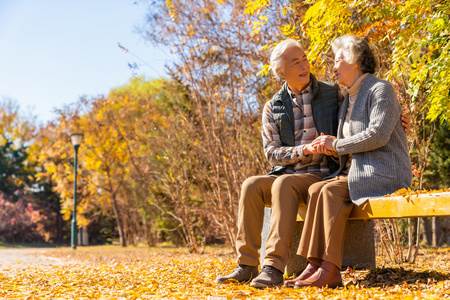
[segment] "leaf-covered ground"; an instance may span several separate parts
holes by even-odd
[[[377,258],[380,268],[374,271],[356,271],[348,270],[342,273],[347,284],[345,288],[331,289],[306,288],[296,290],[284,287],[262,290],[252,288],[247,285],[231,284],[219,285],[214,282],[218,275],[231,271],[235,266],[232,252],[227,248],[207,248],[204,254],[189,254],[185,248],[123,248],[111,246],[82,247],[74,251],[69,248],[15,250],[15,261],[11,255],[12,249],[0,249],[0,256],[9,257],[7,263],[0,261],[0,297],[13,298],[140,298],[223,299],[258,298],[263,299],[296,298],[321,299],[325,298],[378,299],[441,299],[450,298],[450,248],[430,249],[422,249],[415,265],[396,266],[385,263],[381,257]]]

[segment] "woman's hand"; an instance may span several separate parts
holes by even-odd
[[[320,133],[322,134],[318,137],[311,143],[317,153],[321,153],[327,155],[332,155],[336,156],[337,154],[334,148],[333,147],[333,143],[335,139],[336,141],[336,137],[330,135],[326,135],[322,133]]]
[[[313,143],[308,143],[310,144],[306,144],[303,149],[303,153],[304,155],[308,155],[319,154],[319,153],[316,148],[311,144]]]

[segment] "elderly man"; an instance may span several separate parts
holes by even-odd
[[[310,66],[302,46],[296,40],[288,39],[278,44],[274,49],[270,58],[270,65],[275,75],[284,81],[282,88],[264,106],[262,120],[262,136],[265,155],[274,167],[268,175],[254,176],[247,179],[243,182],[239,201],[238,230],[236,245],[238,266],[231,274],[217,278],[219,284],[228,281],[247,282],[251,280],[251,286],[260,288],[281,285],[296,221],[296,217],[300,200],[306,203],[308,195],[308,188],[328,175],[338,167],[330,157],[319,154],[311,144],[321,134],[336,135],[337,127],[338,95],[338,87],[317,80],[310,72]],[[258,274],[259,257],[258,252],[261,246],[264,206],[272,206],[269,236],[266,249],[266,255],[261,273]]]

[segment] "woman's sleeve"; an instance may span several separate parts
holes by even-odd
[[[401,109],[392,86],[385,82],[384,82],[375,86],[373,91],[369,97],[372,97],[369,116],[369,124],[367,129],[350,137],[339,139],[335,142],[335,147],[338,154],[340,155],[365,152],[377,149],[387,144],[398,121],[399,123]]]

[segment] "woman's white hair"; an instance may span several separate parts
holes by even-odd
[[[351,35],[344,35],[334,40],[331,44],[333,52],[336,58],[341,58],[346,62],[350,64],[358,64],[361,69],[362,73],[375,73],[377,65],[377,61],[375,56],[374,51],[367,41],[367,39],[358,37]]]
[[[301,44],[297,41],[293,39],[285,39],[276,45],[272,51],[270,57],[270,68],[275,76],[279,79],[283,76],[280,76],[283,71],[284,71],[284,67],[285,63],[283,59],[283,56],[287,49],[291,48],[292,47],[297,47],[303,50],[303,48]]]
[[[355,45],[358,41],[358,40],[355,36],[349,35],[344,35],[333,40],[331,44],[332,50],[335,56],[339,54],[339,56],[340,54],[346,63],[352,64],[356,63],[355,50]]]

